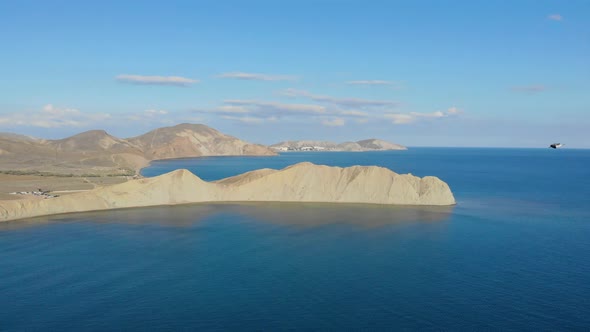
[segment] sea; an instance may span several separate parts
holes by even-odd
[[[590,331],[590,150],[562,149],[442,148],[412,148],[406,151],[362,152],[290,152],[271,157],[214,157],[157,161],[143,171],[144,176],[154,176],[183,167],[205,180],[215,180],[260,168],[280,168],[304,161],[335,166],[376,165],[419,176],[434,175],[449,183],[458,204],[450,207],[423,207],[350,204],[271,203],[200,204],[129,209],[63,215],[0,223],[0,331],[105,331],[194,330],[198,331],[365,330]]]

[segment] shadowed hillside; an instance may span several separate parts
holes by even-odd
[[[156,129],[140,136],[128,139],[128,141],[140,147],[144,151],[146,158],[151,160],[156,159],[161,159],[224,155],[274,155],[275,153],[271,150],[261,145],[252,144],[241,140],[235,137],[224,134],[212,128],[199,124],[188,124],[184,123],[173,127],[165,127]]]

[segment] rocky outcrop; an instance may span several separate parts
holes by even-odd
[[[356,166],[344,168],[316,165],[309,163],[300,163],[281,170],[265,169],[251,172],[214,182],[207,182],[186,170],[177,170],[157,177],[133,180],[124,183],[51,199],[35,199],[8,201],[0,201],[0,221],[19,219],[45,215],[121,208],[208,202],[243,202],[247,201],[357,203],[411,205],[454,205],[455,200],[449,186],[438,178],[429,176],[421,178],[408,174],[401,175],[385,168],[373,166]]]

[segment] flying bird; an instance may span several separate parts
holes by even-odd
[[[555,149],[560,148],[565,144],[559,143],[554,143],[549,146],[549,147]]]

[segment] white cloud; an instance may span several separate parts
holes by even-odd
[[[245,116],[241,117],[231,116],[222,116],[223,119],[237,121],[244,123],[252,124],[256,124],[263,123],[265,119],[261,118]]]
[[[414,117],[433,118],[438,118],[447,116],[446,114],[441,111],[434,111],[436,112],[428,113],[410,112],[409,114]]]
[[[226,100],[225,104],[232,106],[241,106],[251,110],[251,112],[267,113],[268,112],[277,113],[276,115],[282,114],[295,113],[320,114],[326,112],[326,107],[318,105],[308,104],[289,104],[274,102],[269,102],[253,100]]]
[[[161,110],[149,109],[144,111],[144,114],[148,116],[153,116],[164,115],[168,114],[168,112],[164,110]]]
[[[236,72],[230,72],[224,73],[217,76],[217,77],[222,78],[236,79],[243,80],[269,81],[289,81],[296,80],[296,76],[282,75],[272,75],[256,73]]]
[[[287,103],[271,101],[240,99],[230,99],[223,101],[223,104],[217,107],[208,109],[193,109],[192,113],[217,114],[222,119],[252,123],[266,121],[271,118],[278,120],[290,120],[306,118],[324,121],[325,125],[338,126],[342,125],[348,120],[352,121],[361,118],[382,118],[386,105],[390,111],[397,103],[390,101],[361,99],[355,98],[339,98],[312,94],[306,91],[291,89],[280,91],[282,95],[307,98],[318,103]],[[355,121],[360,124],[368,121]],[[239,115],[248,115],[243,117]]]
[[[337,112],[341,115],[357,117],[368,117],[369,115],[369,113],[361,111],[351,110],[344,110]]]
[[[342,126],[345,124],[345,120],[341,118],[336,118],[332,119],[327,119],[321,122],[325,126],[329,126],[333,127],[338,126]]]
[[[144,123],[159,123],[168,124],[172,122],[168,117],[169,113],[168,111],[164,110],[149,109],[142,112],[138,112],[124,115],[123,118],[127,120],[136,121],[140,121]]]
[[[394,82],[382,80],[356,80],[354,81],[350,81],[346,82],[347,84],[352,85],[384,85],[388,86],[390,85],[394,85]]]
[[[177,76],[155,76],[133,75],[129,75],[125,74],[116,76],[116,80],[120,82],[127,83],[135,84],[152,85],[158,85],[181,86],[188,86],[195,83],[199,82],[198,80]]]
[[[252,112],[250,110],[243,106],[228,105],[224,105],[216,108],[215,110],[221,113],[237,113],[239,114],[248,113]]]
[[[383,100],[371,100],[356,98],[344,98],[334,97],[323,95],[319,95],[313,94],[307,91],[294,89],[290,88],[283,91],[281,95],[292,97],[301,97],[308,98],[315,101],[320,102],[332,104],[345,107],[368,107],[391,106],[395,106],[398,104],[396,102]]]
[[[548,19],[554,21],[562,21],[563,19],[562,15],[558,14],[552,14],[547,16]]]
[[[47,104],[41,108],[41,113],[49,117],[58,117],[68,115],[77,115],[81,112],[80,111],[76,109],[62,108],[58,108],[54,107],[52,104]]]
[[[193,109],[191,113],[210,114],[217,115],[221,118],[227,120],[239,121],[247,123],[258,123],[271,121],[277,121],[280,119],[286,119],[288,120],[305,118],[314,119],[330,119],[325,122],[333,126],[338,125],[347,118],[367,118],[373,116],[378,116],[383,114],[379,112],[373,113],[378,115],[372,115],[367,112],[356,110],[343,110],[334,105],[300,104],[293,104],[270,101],[250,100],[231,99],[225,100],[223,105],[209,109]]]
[[[276,117],[263,117],[241,116],[235,116],[225,115],[221,118],[228,120],[236,121],[241,122],[247,124],[258,124],[266,122],[272,122],[277,121]]]
[[[462,111],[456,107],[453,106],[448,109],[447,108],[447,112],[449,115],[453,115],[462,113]]]
[[[111,115],[107,113],[87,113],[71,108],[64,108],[56,107],[51,104],[47,104],[37,111],[29,112],[25,112],[11,113],[0,115],[0,125],[5,125],[9,127],[17,126],[22,127],[57,128],[64,127],[81,127],[110,119]]]
[[[409,114],[397,113],[392,113],[384,115],[385,118],[390,119],[391,119],[394,124],[407,124],[415,121],[415,117]]]
[[[389,113],[384,115],[384,118],[392,120],[392,124],[408,124],[416,122],[421,120],[428,119],[433,119],[449,117],[455,116],[462,113],[462,111],[455,107],[451,107],[444,111],[438,111],[427,113],[416,112],[402,113]]]

